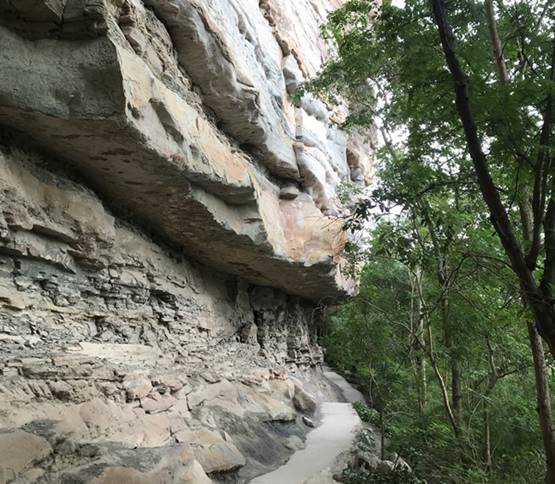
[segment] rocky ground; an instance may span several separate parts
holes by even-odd
[[[252,477],[276,466],[301,446],[309,427],[303,423],[302,414],[314,414],[316,402],[304,389],[307,385],[321,397],[332,392],[317,370],[297,374],[302,378],[311,377],[304,385],[283,367],[268,369],[252,367],[238,372],[228,368],[217,373],[200,369],[192,372],[168,363],[162,354],[145,345],[83,343],[50,358],[20,357],[6,362],[13,376],[2,381],[3,399],[10,395],[9,410],[4,399],[1,417],[0,450],[2,476],[5,482],[94,483],[130,482],[188,483],[215,482],[246,482]]]

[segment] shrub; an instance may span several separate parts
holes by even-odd
[[[362,421],[375,426],[379,426],[379,421],[380,419],[379,414],[376,410],[369,407],[363,402],[353,402],[353,406]]]

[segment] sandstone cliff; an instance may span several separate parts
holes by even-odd
[[[326,14],[339,0],[0,0],[0,482],[208,482],[212,479],[240,482],[277,465],[298,444],[306,431],[299,417],[307,386],[315,396],[331,391],[311,369],[323,359],[316,341],[319,303],[350,294],[355,284],[341,274],[341,250],[344,240],[334,192],[341,181],[367,182],[371,171],[371,149],[366,139],[341,132],[333,121],[337,115],[308,95],[295,106],[291,97],[301,82],[317,72],[328,52],[317,31]]]

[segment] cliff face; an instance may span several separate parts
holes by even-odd
[[[317,373],[300,372],[320,363],[323,357],[314,337],[318,319],[317,302],[351,294],[354,284],[340,273],[343,238],[334,191],[342,179],[363,183],[370,177],[371,150],[365,139],[338,131],[328,107],[307,95],[296,107],[290,98],[302,80],[315,75],[328,51],[318,35],[318,26],[340,0],[17,0],[0,0],[0,457],[0,482],[209,482],[207,475],[240,481],[278,464],[304,433],[296,411],[305,410],[303,382],[317,396],[331,390],[320,384]]]

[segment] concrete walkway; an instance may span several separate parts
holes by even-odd
[[[351,403],[329,402],[323,402],[321,409],[321,424],[314,430],[308,434],[305,448],[294,453],[288,462],[273,472],[258,477],[251,481],[251,484],[302,484],[321,473],[332,466],[340,454],[350,449],[357,431],[360,427],[360,419],[352,407]],[[330,371],[326,371],[324,375],[340,388],[349,402],[354,398],[363,396],[353,388],[340,376]]]

